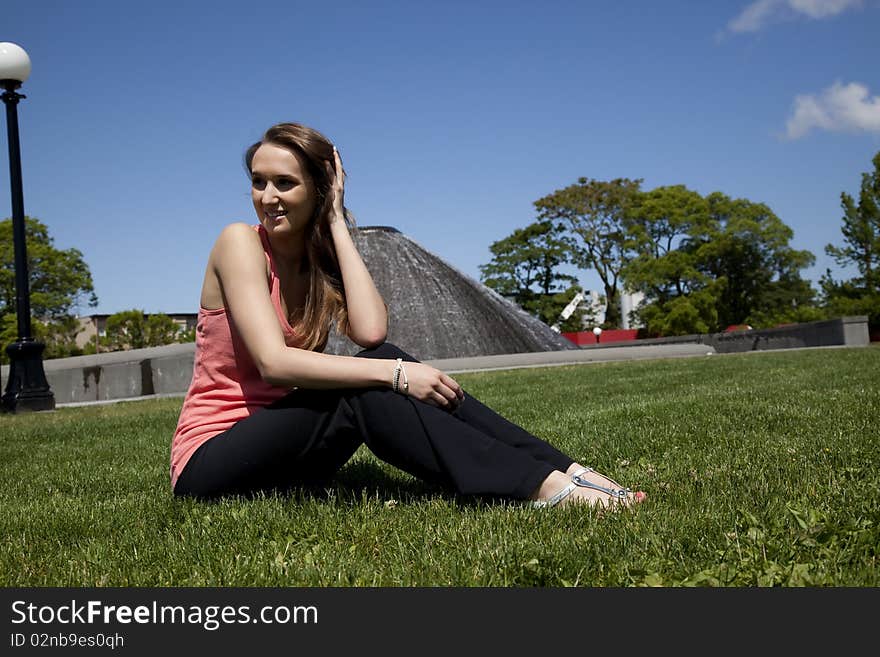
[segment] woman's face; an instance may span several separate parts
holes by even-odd
[[[317,201],[317,197],[313,181],[295,154],[283,147],[268,143],[260,145],[254,154],[251,165],[252,191],[252,199],[258,219],[270,234],[302,234],[315,212]]]

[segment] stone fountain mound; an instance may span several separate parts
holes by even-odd
[[[388,340],[421,360],[579,349],[575,345],[491,289],[460,272],[394,228],[383,226],[365,226],[353,231],[354,240],[379,290],[389,307]],[[332,331],[325,352],[346,355],[355,354],[360,348],[345,337]]]

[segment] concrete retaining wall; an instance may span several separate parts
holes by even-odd
[[[43,364],[47,380],[54,395],[56,404],[89,402],[136,397],[147,395],[185,392],[191,380],[195,349],[195,343],[188,343],[86,356],[45,360]],[[4,390],[8,375],[8,366],[2,366],[2,378]]]
[[[831,346],[865,346],[869,344],[867,317],[857,316],[757,331],[686,336],[584,346],[578,350],[425,361],[449,372],[472,370],[573,363],[622,358],[648,358],[702,355],[708,352],[726,353],[773,349]],[[149,395],[184,394],[191,381],[195,349],[194,343],[43,361],[44,370],[57,404],[79,403],[131,398]],[[9,367],[4,365],[0,371],[0,382],[5,390]]]
[[[717,353],[732,353],[761,350],[831,346],[866,346],[870,344],[867,316],[851,316],[839,318],[791,325],[774,328],[699,335],[691,335],[592,345],[586,345],[581,348],[600,349],[611,346],[620,347],[627,345],[694,344],[702,344],[713,347]]]

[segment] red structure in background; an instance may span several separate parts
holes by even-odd
[[[623,342],[637,340],[638,329],[608,329],[602,331],[598,340],[592,331],[566,332],[561,333],[563,336],[578,346],[600,343]]]

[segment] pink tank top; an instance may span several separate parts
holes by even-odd
[[[200,306],[196,329],[196,344],[192,380],[182,406],[171,446],[171,484],[173,489],[184,467],[194,452],[208,440],[288,393],[289,389],[273,386],[264,381],[225,308],[208,310]],[[262,225],[254,225],[254,229],[259,233],[271,274],[269,285],[271,299],[283,331],[285,342],[290,347],[300,346],[298,336],[288,322],[281,308],[280,286],[266,232]]]

